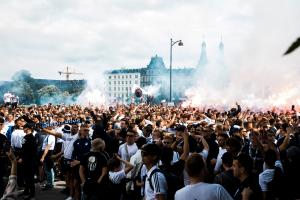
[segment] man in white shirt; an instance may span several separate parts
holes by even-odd
[[[126,139],[126,143],[122,144],[119,148],[119,149],[118,153],[123,160],[130,161],[130,158],[136,153],[138,149],[136,144],[135,141],[135,133],[132,131],[128,130],[127,132]],[[124,165],[121,166],[124,168]]]
[[[7,132],[9,128],[15,125],[14,120],[14,116],[12,114],[8,114],[6,117],[6,118],[3,129],[1,132],[2,134],[6,135]]]
[[[62,150],[63,152],[63,169],[66,174],[66,184],[69,189],[70,195],[67,199],[68,200],[69,200],[73,199],[74,195],[74,180],[72,176],[72,170],[71,165],[72,159],[72,155],[74,148],[73,144],[79,137],[79,133],[78,135],[79,128],[77,124],[72,125],[72,126],[67,124],[63,127],[62,132],[63,133],[57,133],[57,132],[45,129],[45,132],[56,137],[60,138],[64,141]]]
[[[191,184],[186,186],[183,188],[177,191],[175,195],[175,200],[187,200],[185,199],[199,200],[204,198],[207,200],[230,200],[232,199],[230,195],[228,193],[222,186],[218,184],[214,184],[204,183],[204,178],[206,171],[206,167],[203,159],[201,155],[195,153],[191,155],[190,156],[186,162],[186,170],[189,177],[190,181]]]
[[[157,163],[159,162],[160,156],[160,148],[155,144],[148,144],[144,146],[143,147],[141,152],[142,156],[142,160],[145,165],[147,169],[147,176],[145,182],[145,186],[144,195],[146,200],[166,200],[167,198],[167,188],[168,190],[167,182],[166,178],[163,173],[157,172],[152,172],[157,169]],[[150,177],[151,173],[153,175]]]
[[[222,164],[222,157],[225,152],[227,152],[227,151],[225,147],[225,142],[228,137],[229,136],[225,133],[222,133],[218,135],[217,138],[218,143],[219,147],[219,152],[217,157],[216,164],[214,170],[215,174],[216,173],[220,172]]]
[[[54,164],[52,159],[51,158],[55,145],[55,138],[53,135],[49,135],[45,137],[42,147],[43,154],[40,160],[41,163],[43,163],[44,169],[46,174],[47,184],[42,188],[45,190],[52,189],[54,185],[54,169],[53,171]],[[45,128],[44,130],[46,130]]]
[[[11,100],[12,94],[8,91],[9,92],[5,93],[3,97],[4,103],[6,107],[10,105],[11,105]]]
[[[138,151],[131,157],[130,162],[134,167],[133,168],[127,175],[127,177],[133,180],[133,181],[128,182],[126,186],[128,193],[132,194],[133,195],[132,199],[138,199],[134,197],[137,195],[138,195],[139,191],[135,191],[134,184],[134,182],[133,182],[137,177],[140,171],[142,166],[142,162],[141,151],[142,146],[146,144],[146,139],[143,137],[139,137],[136,142],[137,148],[138,146]]]

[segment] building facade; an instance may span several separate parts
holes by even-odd
[[[106,93],[108,98],[110,102],[117,101],[121,102],[126,103],[130,102],[134,96],[134,88],[140,87],[146,91],[148,86],[153,86],[158,89],[156,94],[153,94],[157,102],[164,100],[169,101],[170,87],[170,70],[165,65],[162,57],[156,55],[151,58],[149,64],[145,68],[129,69],[122,69],[107,71],[105,75],[106,77]],[[207,66],[209,62],[207,58],[206,45],[203,41],[201,48],[200,58],[198,63],[196,67],[174,68],[172,70],[172,101],[176,101],[181,99],[185,97],[184,91],[191,86],[192,82],[197,80],[197,75]],[[223,55],[224,50],[224,46],[222,40],[219,45],[219,49]]]

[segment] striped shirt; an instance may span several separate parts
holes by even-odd
[[[156,199],[156,195],[161,194],[167,194],[167,182],[165,177],[164,174],[157,172],[159,173],[154,173],[151,178],[151,180],[149,178],[151,173],[154,169],[158,168],[157,166],[153,166],[147,173],[147,175],[145,187],[145,199],[148,200],[154,200]],[[153,190],[151,189],[149,181],[150,181],[152,182]]]

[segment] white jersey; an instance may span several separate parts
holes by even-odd
[[[116,184],[120,184],[123,179],[126,178],[126,175],[124,170],[120,170],[122,171],[115,172],[109,171],[109,179],[110,179],[112,183]]]
[[[10,103],[11,101],[12,94],[10,93],[5,93],[3,99],[5,103]]]
[[[219,172],[221,170],[222,162],[222,157],[225,152],[227,152],[227,151],[224,147],[224,149],[220,147],[219,148],[219,152],[217,158],[216,164],[214,170],[215,172]]]
[[[50,146],[49,150],[54,150],[55,144],[55,137],[52,135],[47,135],[44,140],[43,142],[42,149],[43,150],[45,150],[47,145],[51,145]]]
[[[212,184],[200,182],[198,183],[186,186],[183,188],[177,191],[175,195],[175,200],[198,200],[202,199],[211,200],[232,200],[232,198],[230,195],[221,185],[217,184]]]
[[[26,135],[24,131],[20,129],[17,129],[13,131],[11,137],[11,146],[14,148],[22,148],[23,140],[25,135]]]
[[[119,154],[123,160],[131,161],[130,160],[130,158],[136,153],[138,149],[136,144],[135,143],[131,145],[129,145],[126,143],[122,144],[119,148],[118,154]]]
[[[72,155],[74,148],[73,143],[74,145],[74,143],[79,137],[78,133],[73,135],[72,134],[64,133],[62,138],[64,141],[63,146],[64,154],[64,158],[68,159],[72,159]]]
[[[154,200],[156,199],[156,195],[161,194],[167,195],[167,191],[168,187],[167,186],[167,182],[165,177],[164,174],[163,174],[159,172],[153,174],[150,180],[150,177],[151,173],[153,170],[158,168],[157,166],[153,166],[147,173],[147,176],[145,184],[145,199],[148,200]],[[151,181],[153,188],[153,190],[150,185],[150,182]]]

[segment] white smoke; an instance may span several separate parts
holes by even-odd
[[[275,107],[285,109],[289,108],[292,104],[300,106],[300,81],[299,77],[300,73],[300,51],[298,50],[287,56],[282,56],[288,47],[296,38],[300,36],[300,28],[295,20],[300,18],[300,13],[296,10],[291,3],[284,3],[277,1],[270,2],[270,10],[264,7],[265,2],[257,1],[252,7],[253,16],[251,30],[240,45],[239,49],[232,49],[233,41],[228,41],[224,40],[225,48],[225,60],[226,65],[210,60],[205,70],[200,73],[198,82],[185,92],[189,100],[183,105],[204,106],[214,105],[221,108],[228,108],[235,104],[236,101],[240,103],[245,107],[256,109],[271,109]],[[211,54],[210,58],[214,57]]]
[[[94,106],[98,107],[103,106],[107,104],[107,101],[105,95],[105,82],[104,73],[100,71],[95,74],[91,74],[87,75],[87,86],[85,90],[81,93],[77,100],[77,103],[86,106]]]

